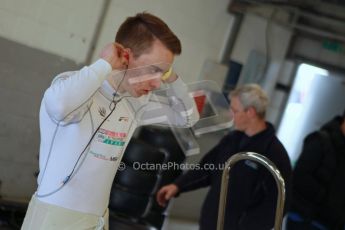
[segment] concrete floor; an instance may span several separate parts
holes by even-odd
[[[198,224],[199,223],[188,220],[183,220],[179,219],[169,218],[164,223],[162,230],[198,230]],[[283,219],[282,230],[285,230],[285,226],[286,218]]]
[[[187,220],[176,219],[172,218],[169,218],[165,220],[162,230],[199,230],[198,223],[193,221]]]

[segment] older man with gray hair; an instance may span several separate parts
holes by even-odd
[[[264,155],[269,159],[277,166],[285,180],[287,188],[287,196],[289,196],[289,188],[291,176],[291,165],[286,150],[276,136],[274,128],[271,124],[265,121],[265,116],[268,103],[267,96],[260,86],[255,84],[248,84],[237,88],[229,94],[230,103],[230,111],[233,116],[234,126],[234,130],[230,131],[213,149],[204,156],[200,163],[200,168],[188,171],[182,175],[172,184],[167,185],[161,188],[157,194],[157,201],[160,205],[164,206],[167,201],[181,193],[209,186],[210,188],[202,207],[200,220],[199,222],[201,230],[205,230],[216,229],[218,215],[218,209],[222,171],[222,167],[228,158],[237,153],[250,151]],[[224,229],[239,230],[268,230],[273,228],[277,195],[277,190],[275,182],[272,176],[264,167],[252,161],[247,160],[237,163],[231,172],[229,183],[229,190],[227,199]],[[215,168],[215,170],[206,170],[211,168]],[[211,165],[215,167],[208,167]]]

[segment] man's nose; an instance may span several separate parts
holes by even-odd
[[[152,90],[154,89],[158,89],[159,88],[161,83],[160,79],[154,79],[150,81],[150,86]]]

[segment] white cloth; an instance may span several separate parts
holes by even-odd
[[[117,105],[114,112],[101,127],[84,153],[80,155],[98,126],[110,112],[109,105],[113,96],[114,90],[105,79],[111,71],[110,65],[105,61],[101,59],[93,64],[85,67],[79,71],[62,73],[55,78],[52,84],[46,91],[43,98],[40,111],[40,131],[41,137],[39,162],[40,166],[37,194],[38,199],[46,203],[81,212],[101,216],[107,207],[112,183],[124,151],[135,129],[139,125],[155,122],[155,117],[161,118],[157,122],[182,126],[190,126],[198,120],[198,114],[194,103],[188,95],[186,87],[180,79],[172,83],[168,91],[168,100],[161,104],[158,96],[147,95],[139,98],[124,97]],[[77,161],[79,161],[72,176],[66,184],[62,183],[72,171]],[[178,112],[177,108],[182,104],[185,109],[194,113]],[[116,100],[122,97],[127,95],[117,95]],[[180,98],[176,103],[176,97]],[[170,101],[169,97],[175,99]]]
[[[104,216],[99,217],[95,215],[82,213],[42,202],[33,196],[29,204],[28,210],[22,225],[21,230],[108,230],[109,228],[108,223],[109,215],[108,208],[103,215]]]

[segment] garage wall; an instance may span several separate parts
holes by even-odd
[[[141,0],[139,5],[137,1],[129,0],[120,0],[111,2],[100,37],[93,60],[96,60],[97,56],[103,45],[114,40],[116,30],[128,15],[135,15],[136,13],[146,11],[154,14],[162,18],[181,40],[182,46],[182,52],[181,56],[177,58],[174,66],[176,70],[183,78],[187,82],[191,82],[197,80],[200,74],[204,62],[207,58],[219,61],[220,57],[225,45],[232,23],[233,17],[227,12],[226,8],[229,1],[225,0],[212,1],[210,0],[176,0],[172,1],[166,0],[162,0],[158,2],[154,0]]]
[[[36,179],[34,175],[38,168],[39,135],[38,116],[41,98],[45,89],[49,86],[52,79],[56,74],[66,69],[76,69],[76,64],[74,61],[36,49],[5,39],[0,38],[0,48],[1,52],[0,59],[0,144],[1,148],[0,155],[0,196],[5,199],[18,200],[28,200],[36,189]]]
[[[85,60],[95,28],[102,6],[102,1],[84,0],[2,0],[0,6],[0,36],[22,44],[48,52],[62,57],[71,59],[81,64]]]

